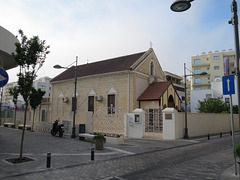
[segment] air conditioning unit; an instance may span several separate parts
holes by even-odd
[[[103,99],[103,97],[101,96],[95,96],[96,101],[102,101]]]
[[[61,99],[64,101],[62,102],[67,103],[69,101],[67,97],[65,97]]]
[[[221,78],[215,78],[215,82],[221,82]]]

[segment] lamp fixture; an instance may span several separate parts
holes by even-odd
[[[177,12],[182,12],[188,10],[191,6],[191,2],[194,0],[175,0],[175,2],[170,6],[172,7],[170,7],[172,11]]]

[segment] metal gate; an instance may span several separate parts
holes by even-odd
[[[111,107],[110,109],[106,107],[100,107],[94,115],[93,122],[93,127],[94,133],[100,133],[105,134],[109,136],[119,136],[124,134],[124,115],[123,111],[119,108],[117,108]]]
[[[162,109],[160,108],[156,109],[152,109],[148,108],[150,109],[145,109],[145,136],[157,136],[161,137],[162,136],[163,128],[163,120]]]

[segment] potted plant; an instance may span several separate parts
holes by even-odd
[[[103,145],[106,141],[106,139],[102,134],[98,134],[94,136],[92,140],[93,143],[95,143],[95,149],[98,150],[103,150]]]

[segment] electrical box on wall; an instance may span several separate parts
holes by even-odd
[[[141,123],[141,118],[140,114],[135,114],[134,118],[134,122],[137,123]]]

